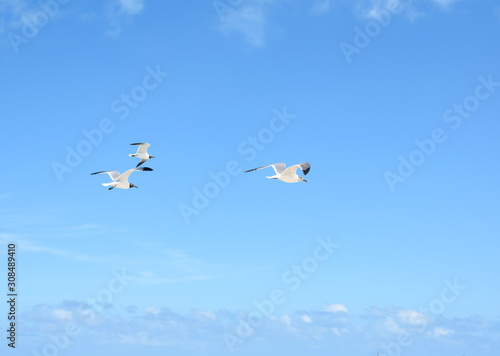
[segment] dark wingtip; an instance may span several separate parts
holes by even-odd
[[[302,166],[300,167],[304,174],[305,175],[307,175],[310,170],[310,164],[308,162],[304,162],[300,165],[303,165],[307,167],[304,167],[305,169],[302,168]]]
[[[148,167],[143,167],[143,170],[146,171],[153,171],[153,169]]]

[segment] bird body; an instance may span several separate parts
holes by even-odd
[[[276,174],[273,176],[265,177],[271,179],[278,179],[284,182],[289,183],[296,183],[301,181],[308,182],[304,178],[296,174],[297,168],[300,168],[306,176],[310,169],[310,165],[307,161],[299,164],[291,166],[287,168],[284,163],[278,163],[266,166],[260,167],[246,171],[246,172],[250,172],[255,170],[259,170],[264,168],[271,167],[274,169]]]
[[[91,173],[91,175],[102,174],[106,173],[110,176],[113,181],[109,183],[103,183],[102,186],[109,186],[111,191],[114,188],[127,189],[135,187],[139,188],[133,184],[128,182],[128,179],[131,173],[135,171],[153,171],[153,169],[146,167],[140,167],[136,168],[130,169],[121,174],[116,171],[103,171]]]
[[[130,145],[135,145],[139,146],[136,153],[134,154],[129,154],[130,157],[136,157],[141,158],[141,160],[137,165],[136,167],[138,167],[148,160],[149,159],[153,158],[155,157],[147,153],[147,148],[149,148],[150,144],[148,143],[134,143]]]

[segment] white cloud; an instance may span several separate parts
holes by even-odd
[[[285,314],[281,317],[281,322],[285,324],[287,327],[291,327],[291,319],[289,315]]]
[[[310,11],[312,15],[322,15],[327,13],[330,12],[331,8],[331,0],[314,0],[314,3]]]
[[[374,19],[380,17],[382,12],[391,9],[395,8],[399,9],[405,6],[402,0],[371,0],[366,4],[361,5],[361,12],[363,16],[369,18]]]
[[[453,330],[441,327],[436,327],[432,330],[431,334],[433,337],[437,337],[446,336],[453,334],[454,332]]]
[[[415,19],[426,15],[424,3],[430,1],[428,0],[357,0],[354,6],[356,14],[364,18],[371,19],[376,19],[380,17],[383,11],[390,9],[398,9],[397,14],[393,13],[390,16],[398,16],[398,14],[402,14],[411,21],[414,21]],[[460,0],[430,0],[431,2],[444,10],[451,8],[453,4]]]
[[[445,7],[451,5],[451,4],[456,2],[459,0],[432,0],[436,3],[441,6]]]
[[[405,324],[414,325],[423,325],[427,324],[427,318],[421,313],[416,310],[412,309],[405,309],[403,310],[399,310],[398,313],[398,317],[401,322]]]
[[[266,22],[264,14],[263,4],[259,3],[252,6],[249,5],[229,11],[225,14],[220,27],[221,31],[226,34],[239,33],[243,35],[247,43],[254,47],[262,47],[264,43],[264,34]]]
[[[208,320],[215,321],[217,318],[217,316],[215,312],[210,310],[197,310],[193,312],[193,315],[197,317],[198,319],[203,320]]]
[[[77,342],[71,347],[88,347],[100,345],[104,342],[118,353],[122,350],[127,351],[130,345],[154,347],[151,354],[158,355],[173,347],[179,353],[193,354],[202,351],[206,354],[222,354],[228,350],[221,340],[221,335],[228,333],[238,336],[237,332],[238,326],[249,314],[245,312],[238,312],[207,310],[195,310],[187,314],[176,313],[165,307],[151,306],[141,310],[137,307],[119,307],[112,305],[102,310],[95,311],[86,303],[71,301],[55,305],[38,305],[22,313],[24,336],[23,340],[25,347],[39,347],[40,341],[34,344],[32,335],[39,335],[45,340],[64,329],[70,322],[78,327],[80,334]],[[414,324],[420,317],[411,309],[400,309],[388,307],[352,318],[345,324],[337,322],[334,314],[319,310],[278,315],[255,327],[252,334],[244,338],[246,344],[258,343],[264,347],[285,343],[300,354],[298,347],[316,350],[318,354],[327,354],[333,350],[340,354],[342,349],[347,350],[354,346],[361,347],[356,354],[376,354],[382,342],[387,344],[405,332],[412,334],[412,346],[423,354],[444,354],[451,343],[471,346],[490,345],[492,351],[500,346],[497,337],[500,327],[498,320],[490,322],[478,317],[466,319],[453,319],[439,318],[439,324],[423,328],[402,324],[399,318]],[[494,351],[484,355],[495,355]]]
[[[328,312],[336,313],[338,312],[342,312],[348,314],[349,314],[347,307],[341,304],[331,304],[329,305],[324,305],[323,309]]]
[[[129,15],[134,15],[138,14],[143,11],[144,5],[144,0],[119,0],[119,4],[122,11]]]
[[[398,334],[402,333],[404,331],[400,327],[392,317],[387,317],[384,322],[384,327],[389,333]]]
[[[155,315],[155,316],[159,314],[159,310],[154,307],[146,307],[144,311],[145,314],[151,314]]]
[[[52,313],[57,319],[64,320],[72,320],[72,312],[67,310],[61,309],[54,309],[52,312]]]
[[[23,0],[4,0],[0,2],[0,34],[2,34],[13,31],[16,32],[26,21],[32,17],[34,12],[33,8],[30,8],[27,3]]]
[[[302,315],[300,318],[306,323],[312,323],[312,318],[310,316],[306,315]]]
[[[132,18],[142,12],[144,8],[144,0],[111,0],[107,4],[106,17],[109,24],[109,28],[104,34],[111,37],[116,37],[121,33],[122,29],[122,25],[123,21],[131,21]]]

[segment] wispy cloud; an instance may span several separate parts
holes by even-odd
[[[5,0],[0,2],[0,13],[2,16],[2,20],[0,29],[0,33],[5,32],[16,29],[22,25],[22,19],[28,16],[32,11],[26,2],[22,0]]]
[[[434,327],[430,333],[431,336],[436,337],[448,336],[452,334],[453,334],[453,330],[441,327]]]
[[[110,0],[106,5],[106,16],[108,23],[109,27],[105,34],[106,35],[112,37],[118,36],[122,30],[122,25],[124,21],[131,21],[134,16],[138,15],[143,12],[144,8],[144,0]]]
[[[423,325],[427,324],[428,320],[426,318],[424,314],[414,309],[402,309],[404,310],[399,310],[397,314],[398,318],[403,324],[414,325]]]
[[[216,278],[211,275],[193,275],[189,276],[169,277],[162,276],[151,272],[143,271],[137,275],[135,279],[135,283],[139,285],[155,285],[173,283],[179,283],[198,280],[208,280]]]
[[[118,0],[121,11],[129,15],[134,15],[138,14],[143,11],[144,5],[144,0]]]
[[[61,207],[62,206],[54,207],[49,206],[41,207],[25,207],[21,209],[6,208],[0,209],[0,213],[2,218],[2,227],[5,231],[24,238],[47,236],[51,238],[67,237],[87,237],[91,235],[99,235],[111,232],[104,226],[90,222],[83,222],[79,219],[73,220],[69,215],[79,208]]]
[[[264,3],[260,2],[252,4],[245,4],[238,8],[228,11],[225,15],[220,26],[221,31],[227,35],[234,33],[242,34],[248,44],[254,47],[262,47],[264,44],[264,36],[266,25],[266,18],[264,14]]]
[[[441,6],[445,7],[450,5],[454,3],[460,1],[458,0],[431,0],[435,3],[436,3]]]
[[[165,248],[157,247],[154,252],[160,255],[156,263],[151,263],[150,259],[142,261],[138,264],[139,268],[143,267],[143,269],[137,273],[135,283],[143,285],[148,285],[172,283],[178,283],[190,281],[198,281],[214,279],[218,276],[223,268],[190,255],[178,249]]]
[[[379,17],[382,11],[387,11],[387,9],[394,7],[404,7],[406,4],[399,0],[363,0],[358,2],[356,6],[357,12],[361,14],[362,17],[367,18],[373,19]]]
[[[364,18],[375,19],[379,17],[383,11],[392,8],[398,8],[408,18],[412,21],[415,19],[426,15],[426,6],[429,2],[429,0],[357,0],[354,4],[355,13],[359,16]],[[460,0],[430,0],[431,3],[442,9],[450,10],[453,4]]]
[[[328,312],[336,313],[341,312],[348,314],[349,312],[347,308],[347,307],[342,304],[330,304],[324,306],[324,310]]]
[[[12,32],[19,36],[23,36],[24,40],[30,39],[36,35],[46,24],[54,18],[59,18],[64,12],[64,7],[56,1],[50,3],[46,2],[38,2],[22,0],[2,0],[0,3],[0,33],[6,36]],[[30,35],[28,37],[25,31],[29,31]]]
[[[313,4],[310,11],[312,15],[322,15],[327,13],[331,11],[331,0],[314,0]]]
[[[387,308],[378,309],[375,314],[370,310],[367,314],[349,318],[321,310],[299,311],[290,314],[272,315],[262,321],[259,327],[250,328],[254,337],[246,339],[245,342],[268,350],[285,345],[292,348],[314,349],[316,354],[326,354],[333,352],[356,355],[371,354],[385,351],[381,348],[399,335],[409,331],[408,340],[412,340],[405,347],[418,349],[420,353],[431,355],[455,353],[462,350],[460,354],[480,345],[490,344],[490,352],[483,350],[482,355],[495,355],[500,342],[497,336],[500,330],[498,321],[489,321],[479,317],[435,320],[429,323],[428,332],[419,334],[403,326],[398,314],[410,320],[418,316],[412,309]],[[105,341],[109,345],[124,351],[131,345],[153,347],[164,352],[166,348],[175,347],[179,350],[218,353],[227,352],[222,335],[228,331],[228,325],[242,325],[250,321],[251,315],[241,311],[195,309],[186,314],[177,313],[165,307],[149,306],[142,308],[133,306],[119,307],[111,305],[90,317],[83,302],[68,301],[55,305],[38,305],[23,313],[24,331],[27,335],[43,335],[43,329],[47,333],[47,337],[59,330],[63,331],[70,322],[81,330],[79,345],[98,345]],[[381,334],[378,325],[383,325],[389,333]],[[35,342],[30,336],[25,336],[25,343]],[[363,320],[370,320],[374,323],[364,323]]]
[[[78,261],[89,262],[96,262],[105,263],[109,262],[109,258],[82,254],[73,252],[69,250],[60,249],[39,245],[32,242],[26,240],[16,239],[16,241],[20,249],[24,251],[36,253],[44,253],[65,258],[72,260]]]

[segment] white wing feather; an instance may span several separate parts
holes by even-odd
[[[283,174],[285,176],[295,176],[297,168],[300,168],[303,172],[306,176],[310,169],[310,165],[308,162],[304,162],[299,164],[288,167]]]
[[[103,171],[99,172],[91,173],[91,175],[99,174],[103,174],[105,173],[109,174],[110,178],[114,181],[117,181],[117,179],[120,175],[120,173],[116,171]]]
[[[133,171],[150,171],[154,170],[148,167],[138,167],[136,168],[130,169],[126,171],[119,176],[116,181],[126,183],[128,182],[128,178]]]
[[[142,153],[147,154],[147,150],[150,146],[150,144],[148,143],[135,143],[130,145],[137,145],[139,146],[137,150],[138,155],[139,154]]]
[[[245,172],[249,172],[266,168],[271,167],[274,169],[276,174],[282,174],[285,170],[286,165],[283,163],[277,163],[275,164],[269,165],[248,170]]]

